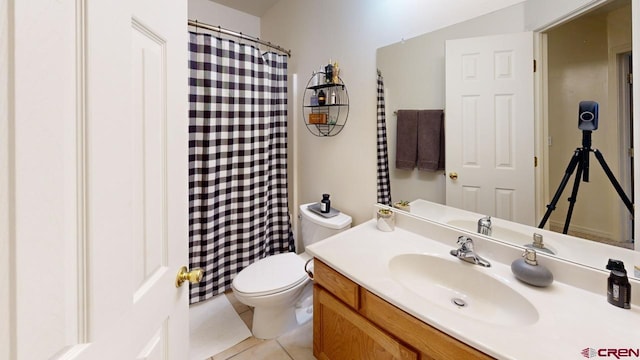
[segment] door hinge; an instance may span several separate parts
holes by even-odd
[[[534,58],[533,63],[533,72],[536,72],[537,70],[537,62]]]
[[[633,83],[633,78],[632,73],[628,73],[627,76],[627,81],[629,85],[632,85]]]
[[[628,148],[628,153],[629,157],[633,158],[634,156],[634,149],[635,148],[632,147]]]
[[[537,156],[534,156],[534,167],[537,167],[538,165],[538,160]]]

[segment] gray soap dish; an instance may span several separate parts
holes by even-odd
[[[526,248],[521,258],[512,262],[511,269],[516,278],[525,283],[538,287],[545,287],[550,285],[553,281],[553,275],[544,265],[538,264],[536,256],[536,251],[530,248]]]

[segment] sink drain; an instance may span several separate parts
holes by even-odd
[[[460,298],[452,298],[451,301],[454,305],[461,307],[463,307],[467,306],[467,302]]]

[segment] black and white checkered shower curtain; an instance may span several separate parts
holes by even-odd
[[[189,232],[190,266],[205,269],[203,282],[190,286],[190,303],[203,301],[228,289],[236,273],[256,260],[271,255],[294,250],[288,207],[287,178],[287,56],[273,53],[261,53],[258,48],[209,35],[190,32],[189,49],[189,131],[190,135],[189,144],[190,228]]]
[[[383,78],[380,71],[378,69],[377,84],[377,202],[386,205],[391,205],[391,190],[388,160],[386,125],[386,115]]]

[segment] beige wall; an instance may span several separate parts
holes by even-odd
[[[556,24],[561,20],[566,19],[568,14],[576,15],[588,8],[603,2],[607,0],[527,0],[525,3],[526,25],[527,29],[534,30],[540,30]]]
[[[619,132],[617,98],[615,51],[630,46],[630,8],[626,7],[611,14],[601,13],[582,17],[548,32],[549,59],[549,131],[551,142],[549,149],[549,179],[551,196],[558,187],[575,149],[582,144],[582,133],[577,127],[578,103],[583,100],[597,101],[600,106],[599,128],[592,133],[592,148],[600,150],[613,173],[620,179]],[[623,204],[592,153],[590,159],[590,182],[580,184],[571,224],[573,230],[611,239],[620,239]],[[572,191],[573,177],[566,188],[551,218],[551,225],[563,227],[568,206],[567,199]]]
[[[217,26],[256,37],[260,37],[260,18],[255,16],[232,9],[209,0],[188,0],[188,18],[192,20],[197,20],[212,25]]]

